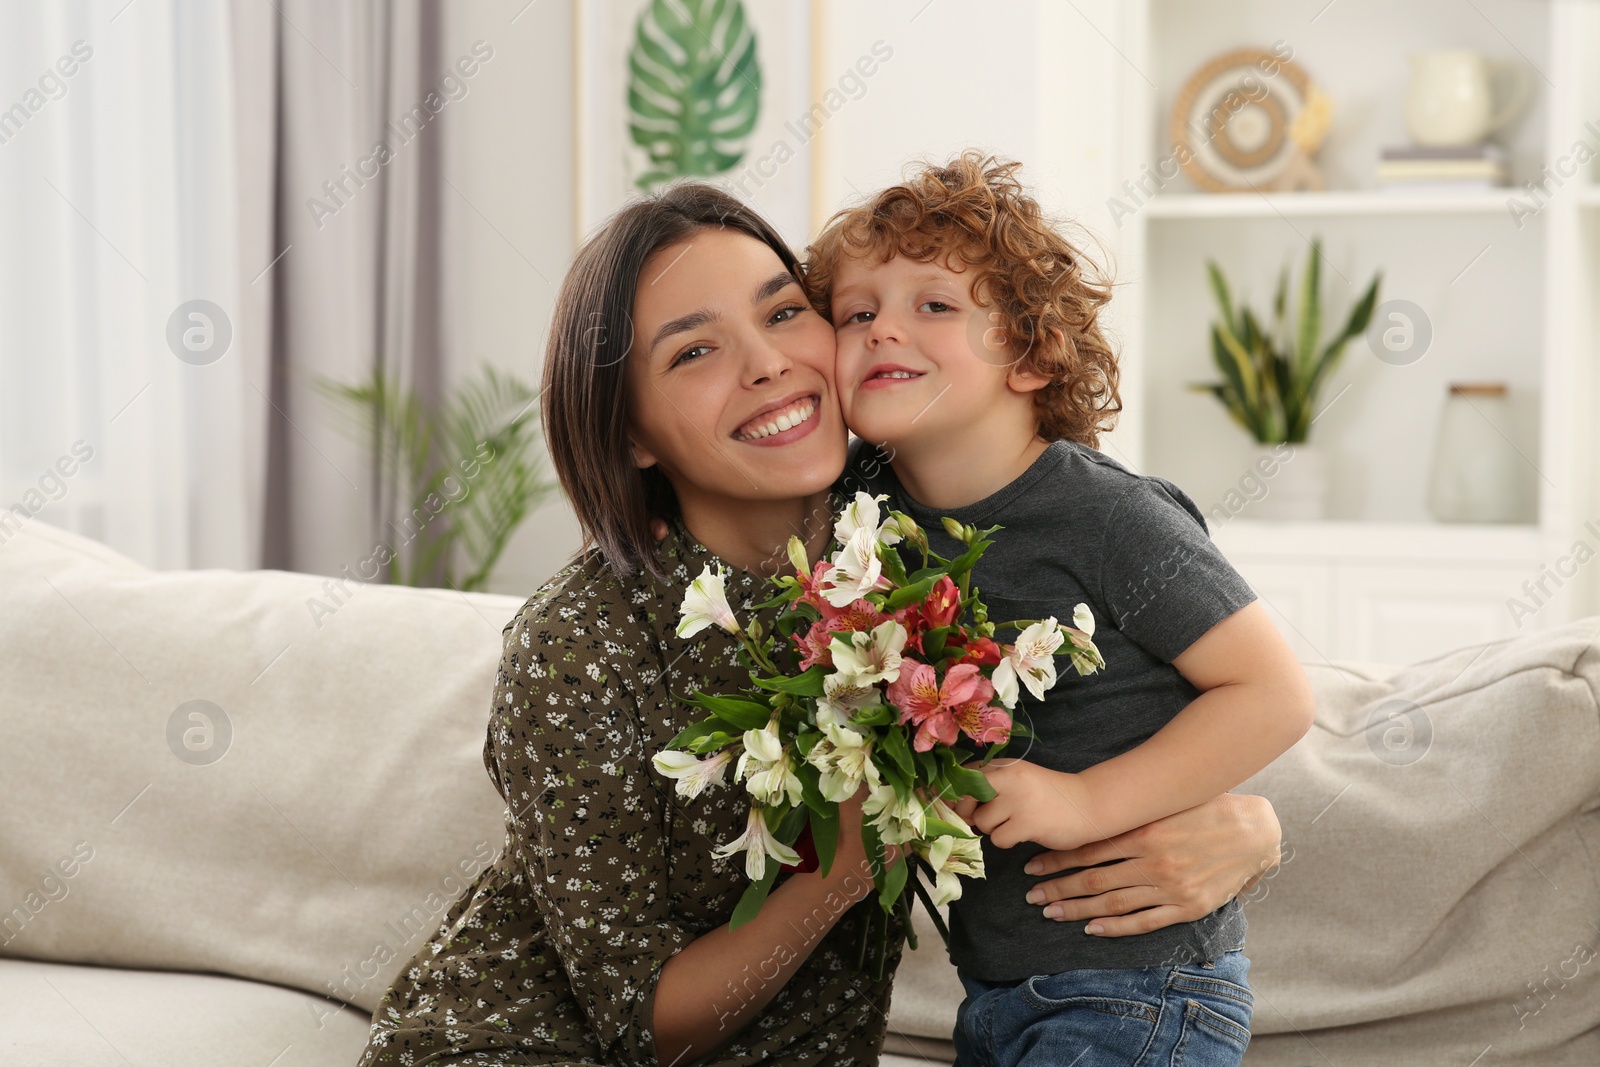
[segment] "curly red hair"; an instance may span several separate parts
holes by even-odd
[[[1117,357],[1098,323],[1100,309],[1111,299],[1113,282],[1059,233],[1014,175],[1021,165],[969,149],[944,165],[923,164],[901,183],[887,188],[862,205],[837,211],[807,250],[804,279],[814,307],[832,321],[829,296],[839,264],[845,256],[889,262],[896,254],[924,262],[937,261],[955,270],[976,269],[971,288],[981,305],[994,308],[1009,344],[1024,349],[1016,367],[1049,379],[1051,384],[1033,393],[1038,435],[1047,440],[1065,439],[1098,448],[1099,434],[1113,428],[1121,406]]]

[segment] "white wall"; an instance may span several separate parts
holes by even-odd
[[[442,55],[454,59],[481,38],[495,53],[471,82],[470,96],[451,107],[445,129],[444,174],[450,185],[443,192],[443,334],[451,382],[475,375],[484,361],[539,386],[549,320],[558,288],[573,251],[572,9],[569,3],[505,3],[498,0],[455,0],[444,7],[445,31]],[[558,492],[552,501],[529,517],[508,545],[494,576],[494,592],[530,593],[569,557],[582,541],[574,515]]]

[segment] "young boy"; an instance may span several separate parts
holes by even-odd
[[[809,250],[807,285],[837,331],[837,386],[853,442],[846,489],[888,494],[888,506],[913,515],[942,556],[960,554],[939,519],[1002,528],[972,576],[994,620],[1071,618],[1078,602],[1089,604],[1105,668],[1087,676],[1065,669],[1040,701],[1023,692],[1015,715],[1036,733],[985,769],[998,797],[961,809],[984,837],[986,879],[970,881],[951,909],[950,950],[966,993],[954,1034],[960,1065],[1166,1063],[1180,1048],[1186,1064],[1238,1064],[1247,1043],[1252,1000],[1242,948],[1246,923],[1237,899],[1201,918],[1136,935],[1108,939],[1046,916],[1028,894],[1039,880],[1026,867],[1035,856],[1111,837],[1202,802],[1239,784],[1291,746],[1310,726],[1314,708],[1308,679],[1248,585],[1211,543],[1201,511],[1175,483],[1134,473],[1094,448],[1120,409],[1116,358],[1096,319],[1111,290],[1044,217],[1005,163],[970,152],[941,167],[928,167],[832,220]],[[1152,903],[1134,886],[1120,887],[1131,910]]]

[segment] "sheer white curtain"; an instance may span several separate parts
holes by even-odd
[[[0,4],[0,315],[0,546],[21,523],[46,521],[93,537],[154,568],[255,567],[259,559],[262,396],[252,385],[260,358],[235,320],[250,279],[240,277],[228,5],[206,0],[107,1]],[[174,315],[191,301],[208,301],[191,314]]]

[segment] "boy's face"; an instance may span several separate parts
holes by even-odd
[[[974,271],[954,271],[944,265],[896,256],[886,263],[851,257],[840,262],[830,298],[838,346],[836,380],[846,426],[869,442],[900,450],[921,440],[946,442],[953,432],[977,433],[996,420],[1031,417],[1031,391],[1046,383],[1022,372],[1010,373],[1019,356],[1005,342],[997,311],[976,302],[970,282]]]

